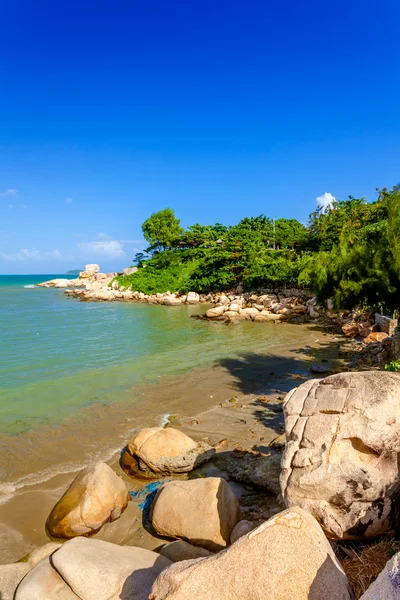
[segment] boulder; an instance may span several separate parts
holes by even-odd
[[[235,312],[238,313],[241,311],[241,305],[239,303],[235,302],[229,305],[229,311]]]
[[[281,453],[273,453],[266,455],[259,452],[236,449],[229,454],[226,468],[230,477],[238,481],[267,489],[273,493],[280,494],[280,489],[279,480],[281,468]]]
[[[123,274],[123,275],[127,276],[136,273],[138,271],[138,267],[127,267],[129,268],[124,268],[122,272]]]
[[[74,592],[55,569],[48,558],[39,563],[36,567],[32,569],[20,583],[15,593],[14,600],[83,600],[83,598],[74,593]]]
[[[27,563],[22,562],[13,564],[0,565],[0,600],[14,600],[14,594],[20,582],[31,569],[32,567]]]
[[[183,540],[177,540],[163,546],[160,550],[160,554],[164,556],[173,562],[179,562],[179,561],[195,559],[210,556],[212,555],[212,552],[204,548],[189,543]]]
[[[85,271],[79,273],[79,277],[82,278],[87,278],[94,277],[96,273],[100,272],[100,268],[98,264],[89,264],[85,265]]]
[[[250,316],[251,317],[259,314],[259,310],[258,309],[254,307],[249,307],[251,308],[246,308],[242,309],[241,314],[245,314]]]
[[[337,539],[371,537],[392,531],[397,521],[396,503],[400,495],[399,461],[400,445],[400,374],[376,371],[339,373],[320,380],[310,380],[288,393],[284,403],[285,426],[287,441],[282,462],[282,471],[280,480],[283,498],[287,506],[301,506],[317,518],[329,537]]]
[[[218,306],[208,310],[206,313],[206,317],[209,318],[214,318],[222,316],[225,311],[225,306]]]
[[[254,315],[253,321],[258,322],[266,322],[275,323],[280,322],[284,319],[284,315],[278,314],[274,314],[270,313],[267,311],[261,311],[258,315]]]
[[[383,332],[376,332],[372,331],[368,336],[364,338],[364,343],[378,342],[382,342],[382,341],[390,336],[387,333]]]
[[[174,296],[165,296],[163,300],[163,304],[169,306],[178,306],[182,305],[182,301]]]
[[[160,475],[189,472],[198,466],[207,461],[215,454],[215,449],[203,442],[196,442],[180,431],[171,427],[164,428],[156,427],[141,430],[134,439],[129,442],[122,456],[121,465],[129,475],[150,478],[154,478],[156,474]]]
[[[56,598],[62,600],[118,600],[122,598],[129,600],[147,600],[154,580],[171,562],[165,557],[146,549],[134,547],[123,547],[100,540],[77,538],[64,544],[61,549],[53,554],[51,562],[47,559],[34,568],[22,582],[18,588],[15,600],[52,600]]]
[[[200,300],[200,295],[194,292],[189,292],[187,296],[186,301],[190,304],[197,304]]]
[[[207,598],[211,600],[327,600],[351,600],[352,596],[346,577],[341,568],[330,545],[317,522],[310,514],[298,508],[295,508],[282,512],[238,540],[226,550],[210,557],[174,564],[163,572],[154,583],[148,600],[182,600]]]
[[[117,520],[128,505],[129,497],[125,484],[114,472],[109,466],[102,462],[98,462],[82,471],[75,479],[52,510],[46,522],[46,529],[51,536],[58,538],[70,538],[81,535],[89,535],[98,531],[105,523]]]
[[[223,548],[229,543],[230,534],[239,519],[239,503],[228,483],[224,479],[217,477],[211,477],[184,481],[172,481],[164,485],[158,492],[152,505],[150,519],[154,528],[159,535],[174,538],[180,538],[213,551]]]
[[[399,600],[400,596],[400,553],[397,553],[392,559],[388,561],[384,569],[377,578],[371,585],[365,593],[361,596],[360,600]]]
[[[242,536],[247,534],[257,526],[253,522],[246,520],[240,520],[236,525],[232,531],[230,537],[230,543],[232,544],[236,541]]]

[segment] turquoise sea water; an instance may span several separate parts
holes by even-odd
[[[68,297],[62,289],[31,287],[36,283],[61,275],[0,276],[0,434],[17,434],[38,425],[58,423],[79,409],[92,403],[109,403],[115,400],[123,400],[136,384],[150,383],[165,375],[178,375],[196,367],[207,368],[228,357],[240,356],[248,352],[273,350],[275,344],[285,343],[301,333],[294,326],[276,327],[247,322],[234,326],[207,323],[189,318],[192,313],[204,312],[204,305],[194,306],[168,307],[131,302],[82,302]]]
[[[165,307],[136,303],[111,302],[83,302],[67,297],[61,289],[31,287],[35,283],[58,276],[53,274],[32,276],[0,276],[0,433],[18,433],[38,425],[56,423],[81,407],[94,402],[106,403],[123,398],[123,394],[135,384],[151,382],[164,375],[178,374],[196,367],[206,367],[221,358],[254,348],[255,344],[272,344],[272,335],[268,341],[267,328],[259,328],[254,324],[243,324],[239,327],[211,326],[189,317],[193,313],[204,311],[204,306]]]

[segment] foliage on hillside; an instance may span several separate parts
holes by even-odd
[[[275,221],[263,215],[245,218],[236,225],[227,227],[219,223],[207,226],[196,224],[183,231],[173,211],[169,209],[155,213],[143,224],[144,235],[151,245],[145,252],[136,256],[138,273],[119,279],[121,284],[144,293],[187,291],[205,292],[232,289],[240,283],[248,290],[254,289],[301,286],[312,287],[321,298],[333,298],[337,307],[350,308],[358,304],[389,309],[397,308],[400,303],[397,292],[400,285],[400,188],[396,186],[393,190],[382,189],[377,200],[371,203],[351,197],[347,200],[335,202],[324,210],[319,209],[310,215],[308,227],[293,219],[279,219]]]

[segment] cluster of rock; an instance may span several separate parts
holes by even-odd
[[[255,322],[263,322],[276,323],[293,320],[300,322],[317,319],[321,316],[321,310],[317,306],[317,299],[314,297],[308,298],[304,296],[296,295],[286,295],[282,294],[249,294],[233,295],[219,294],[215,307],[208,310],[205,315],[206,319],[220,320],[228,322],[235,322],[243,320],[251,320]]]
[[[101,273],[99,265],[95,264],[89,264],[85,266],[85,271],[79,272],[79,277],[74,279],[67,279],[59,278],[43,282],[35,285],[38,287],[70,288],[85,288],[85,290],[76,290],[81,292],[85,291],[93,286],[94,289],[102,289],[107,288],[108,284],[114,279],[117,274],[115,273]],[[67,292],[73,290],[65,290]]]
[[[155,479],[168,476],[171,480],[160,483],[156,496],[152,497],[148,523],[155,535],[170,540],[157,552],[131,546],[125,547],[86,537],[96,532],[106,523],[117,519],[126,508],[130,497],[124,481],[105,463],[97,463],[80,473],[53,509],[46,522],[48,534],[67,541],[62,545],[51,543],[33,552],[26,562],[0,566],[0,599],[5,600],[51,600],[56,597],[65,600],[185,600],[205,597],[215,600],[290,600],[351,600],[353,596],[346,576],[328,540],[367,539],[393,532],[399,523],[398,504],[400,493],[399,457],[400,453],[400,374],[376,371],[342,373],[304,383],[287,394],[284,401],[285,433],[286,442],[280,468],[275,454],[235,450],[226,464],[229,477],[263,487],[278,494],[276,474],[280,470],[280,487],[286,509],[260,524],[239,519],[241,508],[233,486],[220,476],[180,478],[213,457],[216,449],[193,440],[176,428],[151,428],[142,430],[130,441],[122,454],[121,463],[128,475]],[[400,599],[400,552],[389,563],[361,600]]]

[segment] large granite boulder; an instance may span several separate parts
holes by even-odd
[[[125,484],[107,464],[99,462],[83,470],[74,480],[70,486],[52,510],[46,522],[46,529],[51,536],[58,538],[70,538],[81,535],[89,535],[98,531],[105,523],[117,520],[128,505],[129,497]]]
[[[177,473],[186,473],[210,459],[215,453],[215,449],[203,442],[196,442],[180,431],[171,427],[165,428],[155,427],[141,430],[134,439],[129,442],[121,458],[121,465],[128,474],[135,477],[154,478],[158,476]]]
[[[49,543],[34,550],[23,561],[12,564],[0,565],[0,600],[14,600],[14,595],[19,583],[35,566],[48,557],[61,547],[60,543],[49,542]]]
[[[361,596],[360,600],[399,600],[400,596],[400,553],[397,553],[392,559],[387,562],[385,568],[371,585],[365,593]]]
[[[229,543],[230,534],[239,519],[239,503],[228,483],[223,479],[216,477],[211,477],[185,481],[172,481],[164,485],[157,494],[152,504],[150,519],[154,528],[159,535],[174,538],[180,538],[213,551],[223,548]]]
[[[43,560],[23,579],[17,590],[15,600],[82,600],[147,600],[154,580],[172,562],[152,551],[135,547],[124,547],[98,540],[82,538],[77,538],[66,543],[48,559]]]
[[[123,269],[123,272],[122,270],[123,275],[128,276],[137,272],[138,271],[138,267],[134,267],[136,266],[132,267],[128,267]]]
[[[155,581],[150,596],[150,600],[185,600],[192,599],[233,600],[327,600],[351,600],[352,597],[347,580],[322,530],[315,519],[311,515],[299,508],[294,508],[282,512],[238,540],[226,550],[211,557],[176,563],[164,571]]]
[[[79,273],[79,277],[83,279],[90,278],[94,277],[100,270],[100,268],[98,264],[89,264],[85,265],[85,271],[83,271]]]
[[[400,494],[399,462],[400,444],[400,374],[387,372],[341,372],[321,380],[311,380],[294,389],[285,397],[284,410],[287,442],[282,463],[281,483],[282,495],[287,506],[301,506],[316,517],[330,538],[350,538],[372,537],[392,530],[397,522],[396,503]]]

